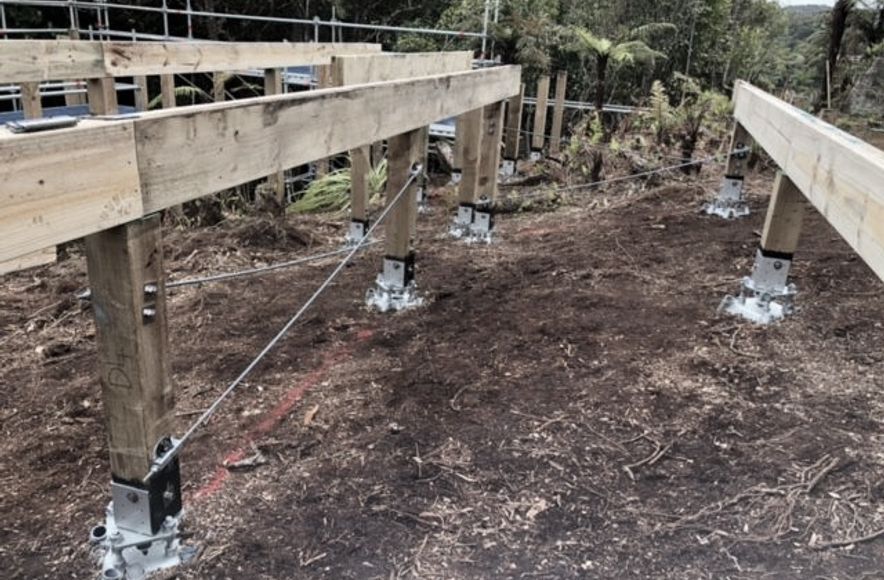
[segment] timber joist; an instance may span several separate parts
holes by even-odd
[[[0,45],[0,80],[13,83],[129,76],[210,72],[256,68],[265,69],[298,66],[329,65],[334,55],[379,53],[382,47],[378,44],[358,43],[323,44],[319,43],[275,43],[175,42],[164,43],[142,42],[100,42],[63,40],[4,40]]]
[[[762,148],[772,157],[783,173],[849,244],[880,278],[884,279],[884,175],[884,152],[877,148],[809,114],[786,103],[745,82],[739,82],[735,90],[735,118]],[[766,237],[783,237],[789,233],[779,233],[769,223]],[[792,228],[794,220],[781,220],[784,228]]]
[[[45,133],[17,135],[0,128],[0,236],[5,241],[0,248],[0,262],[116,226],[182,203],[379,140],[391,137],[507,99],[520,92],[520,68],[511,66],[341,88],[273,96],[152,112],[127,120],[83,120],[78,127]]]

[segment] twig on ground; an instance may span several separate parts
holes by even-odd
[[[870,542],[884,536],[884,528],[883,528],[867,535],[843,540],[819,543],[811,543],[810,548],[817,550],[821,550],[848,546],[861,543]]]

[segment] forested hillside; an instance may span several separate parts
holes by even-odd
[[[819,6],[798,6],[785,9],[772,0],[501,0],[488,2],[491,38],[488,51],[505,62],[525,65],[529,84],[542,72],[563,68],[570,73],[572,90],[587,99],[601,98],[629,105],[646,99],[654,80],[661,80],[671,95],[680,95],[685,76],[692,77],[702,88],[727,92],[736,78],[744,79],[818,109],[826,105],[826,62],[831,70],[833,107],[845,102],[852,86],[884,49],[884,0],[839,0],[833,10]],[[273,0],[192,0],[196,10],[311,19],[316,16],[353,22],[482,31],[487,0]],[[223,40],[313,40],[313,26],[195,18],[194,31],[197,36]],[[438,36],[344,30],[344,40],[379,40],[392,49],[407,51],[465,47],[481,50],[481,42]],[[32,25],[56,23],[66,18],[66,10],[11,6],[6,9],[13,22]],[[114,29],[161,29],[161,14],[114,11]],[[180,18],[173,23],[173,33],[184,35]],[[137,0],[140,4],[158,5],[158,0]],[[183,8],[182,0],[169,2],[170,7]],[[590,33],[590,43],[580,31]]]

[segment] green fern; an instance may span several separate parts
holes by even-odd
[[[662,143],[675,122],[675,117],[671,106],[669,102],[669,97],[662,82],[657,80],[652,83],[650,98],[650,106],[652,118],[652,125],[658,144]]]

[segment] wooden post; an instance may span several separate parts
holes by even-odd
[[[717,198],[705,206],[704,211],[708,214],[730,219],[749,215],[750,210],[746,201],[745,188],[745,176],[748,168],[749,152],[745,151],[734,153],[752,146],[752,137],[740,123],[736,123],[733,131],[725,175],[722,180]]]
[[[544,146],[546,126],[548,111],[548,101],[550,85],[550,76],[542,76],[539,81],[538,85],[535,112],[535,116],[531,148],[534,157],[540,157]]]
[[[458,199],[461,204],[475,204],[478,196],[479,188],[481,152],[483,130],[483,109],[475,109],[461,116],[463,126],[462,133],[462,178],[458,186]]]
[[[26,82],[20,84],[21,94],[21,100],[23,112],[26,119],[37,119],[43,117],[42,105],[39,84],[38,82]]]
[[[177,106],[175,91],[175,84],[174,75],[170,74],[160,75],[161,89],[161,100],[163,109],[172,108]]]
[[[568,76],[566,71],[561,71],[557,74],[556,85],[556,91],[552,125],[549,148],[550,156],[556,157],[560,154],[563,128],[564,115]]]
[[[223,102],[226,96],[225,91],[226,73],[217,71],[213,73],[213,100],[216,102]]]
[[[86,256],[96,327],[100,379],[107,426],[112,473],[115,479],[138,486],[149,470],[157,443],[171,432],[175,399],[169,369],[165,296],[165,274],[163,266],[161,219],[159,214],[152,215],[86,237]],[[92,114],[116,114],[117,104],[113,78],[89,80],[89,104]]]
[[[496,199],[498,188],[498,178],[501,154],[501,143],[504,119],[505,100],[484,107],[483,113],[480,164],[478,186],[479,199],[485,201],[492,202]]]
[[[742,155],[730,155],[727,165],[726,178],[743,180],[747,172],[749,156],[748,152]],[[752,137],[741,124],[737,122],[732,133],[730,152],[736,151],[740,149],[751,147],[753,143]]]
[[[317,89],[323,89],[330,88],[334,86],[332,65],[320,65],[316,67],[317,71]],[[330,167],[330,160],[327,158],[316,161],[315,165],[316,169],[316,178],[321,177],[329,173]]]
[[[389,205],[410,178],[414,164],[420,162],[422,153],[421,149],[423,133],[423,129],[416,129],[389,139],[389,161],[386,200]],[[417,213],[416,193],[418,184],[415,179],[390,212],[386,228],[386,258],[398,260],[407,260],[411,252],[411,225]]]
[[[76,93],[74,94],[65,94],[64,97],[65,105],[69,107],[78,106],[87,104],[87,96],[81,93]],[[56,39],[61,40],[79,40],[79,30],[71,30],[68,35],[60,35],[56,36]]]
[[[114,115],[118,114],[118,107],[117,96],[114,78],[109,78],[89,79],[87,82],[87,88],[90,114],[95,115]]]
[[[264,84],[265,96],[282,94],[283,90],[283,86],[282,69],[275,68],[264,70]],[[285,208],[285,172],[281,171],[269,176],[267,182],[280,209]]]
[[[96,326],[96,337],[103,402],[107,424],[112,473],[115,479],[140,486],[140,481],[149,471],[155,447],[162,437],[170,435],[175,401],[173,385],[169,377],[163,260],[161,244],[160,216],[154,215],[86,237],[87,262]]]
[[[138,111],[147,111],[149,104],[149,94],[147,77],[143,75],[133,76],[133,81],[137,88],[135,92],[134,99],[135,109]]]
[[[762,254],[790,259],[797,248],[800,235],[805,208],[804,196],[794,183],[783,172],[778,172],[767,214],[762,236],[761,245]]]
[[[509,100],[507,107],[504,160],[515,165],[519,155],[519,147],[521,138],[523,107],[525,88],[525,84],[522,84],[519,94]]]
[[[369,178],[371,170],[370,151],[370,146],[364,146],[350,151],[351,169],[351,220],[356,222],[367,223],[368,215],[368,207],[370,199],[370,191]]]

